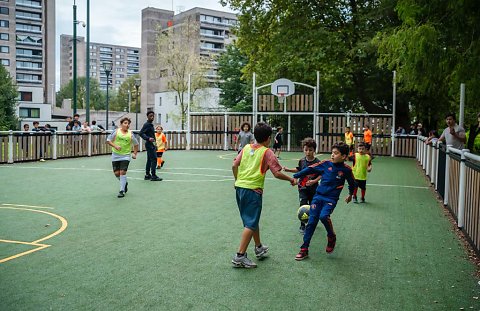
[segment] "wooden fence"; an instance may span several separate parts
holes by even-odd
[[[427,175],[430,179],[438,194],[443,200],[444,205],[450,212],[456,221],[458,226],[465,234],[475,251],[480,255],[480,156],[469,153],[466,149],[460,150],[453,148],[447,148],[442,144],[434,143],[430,145],[425,144],[426,137],[418,137],[417,159]]]
[[[111,147],[105,144],[109,133],[105,132],[80,133],[74,132],[15,132],[0,132],[0,163],[8,163],[28,161],[37,161],[41,159],[53,159],[103,155],[111,153]],[[186,132],[182,131],[165,131],[168,142],[169,149],[186,149],[187,144],[186,139]],[[140,150],[143,150],[143,140],[138,136],[138,132],[134,131],[135,134],[140,143]]]

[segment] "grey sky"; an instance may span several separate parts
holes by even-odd
[[[100,1],[90,0],[90,41],[93,42],[141,47],[141,11],[147,7],[153,7],[161,9],[172,10],[177,11],[178,9],[187,10],[196,7],[200,7],[230,12],[233,11],[228,8],[220,6],[219,0],[138,0],[131,1],[127,0],[104,0]],[[73,0],[56,0],[56,35],[57,39],[56,56],[57,72],[56,77],[57,91],[59,88],[59,38],[61,34],[73,34]],[[77,8],[77,18],[82,21],[86,21],[86,0],[76,0]],[[77,35],[84,37],[86,33],[85,28],[77,26]]]

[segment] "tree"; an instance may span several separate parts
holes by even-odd
[[[134,75],[127,78],[121,85],[118,90],[117,94],[113,103],[112,104],[112,110],[117,111],[128,111],[133,112],[140,111],[141,98],[137,95],[137,90],[135,87],[135,79],[139,79],[141,77],[138,75]],[[138,98],[138,107],[137,104],[137,96]]]
[[[197,51],[198,47],[191,42],[198,42],[199,30],[199,23],[189,16],[183,23],[175,26],[164,29],[159,28],[156,42],[157,52],[157,72],[160,77],[164,77],[167,81],[168,89],[174,91],[179,99],[179,113],[183,130],[186,123],[188,80],[188,76],[191,75],[191,95],[193,95],[197,89],[207,86],[204,76],[211,62],[210,58],[199,56]]]
[[[378,31],[387,26],[398,23],[394,10],[394,0],[375,1],[359,0],[330,0],[320,1],[314,0],[294,1],[222,0],[223,4],[241,12],[239,17],[240,25],[236,32],[238,36],[238,46],[242,52],[246,54],[249,61],[244,71],[247,79],[256,71],[259,84],[271,82],[282,77],[312,85],[316,85],[316,70],[320,71],[321,81],[321,111],[365,111],[371,113],[385,113],[391,111],[391,88],[392,72],[377,66],[376,48],[371,41]]]
[[[98,81],[90,78],[90,105],[93,110],[101,110],[106,108],[106,100],[105,96],[101,90]],[[86,96],[86,77],[81,77],[77,79],[77,109],[84,109],[86,104],[85,96]],[[56,106],[61,107],[64,99],[69,99],[73,98],[73,80],[70,80],[69,83],[61,88],[56,97]],[[72,103],[72,109],[73,107],[73,101]]]
[[[375,42],[379,52],[379,65],[384,66],[389,69],[397,69],[400,92],[415,92],[418,96],[419,100],[413,104],[413,108],[418,118],[429,120],[432,126],[443,124],[443,115],[448,111],[458,111],[460,83],[465,82],[467,91],[466,104],[466,119],[473,118],[478,111],[478,100],[480,93],[478,86],[480,82],[480,2],[475,0],[455,1],[399,0],[395,7],[402,24],[394,28],[386,29],[377,35]]]
[[[233,111],[252,111],[252,91],[249,83],[242,76],[242,71],[248,63],[248,59],[235,44],[231,45],[227,46],[227,50],[218,59],[218,73],[220,77],[220,82],[217,84],[220,89],[220,105],[232,110]]]
[[[16,86],[12,78],[8,72],[3,65],[0,65],[0,130],[13,130],[17,129],[18,125],[18,120],[16,114],[16,109],[15,105],[18,97],[18,94]]]

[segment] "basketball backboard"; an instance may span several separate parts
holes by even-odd
[[[293,82],[287,79],[282,78],[273,82],[271,86],[271,93],[274,95],[281,97],[289,96],[294,94],[295,92],[295,86]]]

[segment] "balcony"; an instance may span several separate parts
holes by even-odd
[[[22,0],[16,0],[16,4],[17,6],[30,7],[28,8],[42,9],[42,7],[41,2],[36,1]]]

